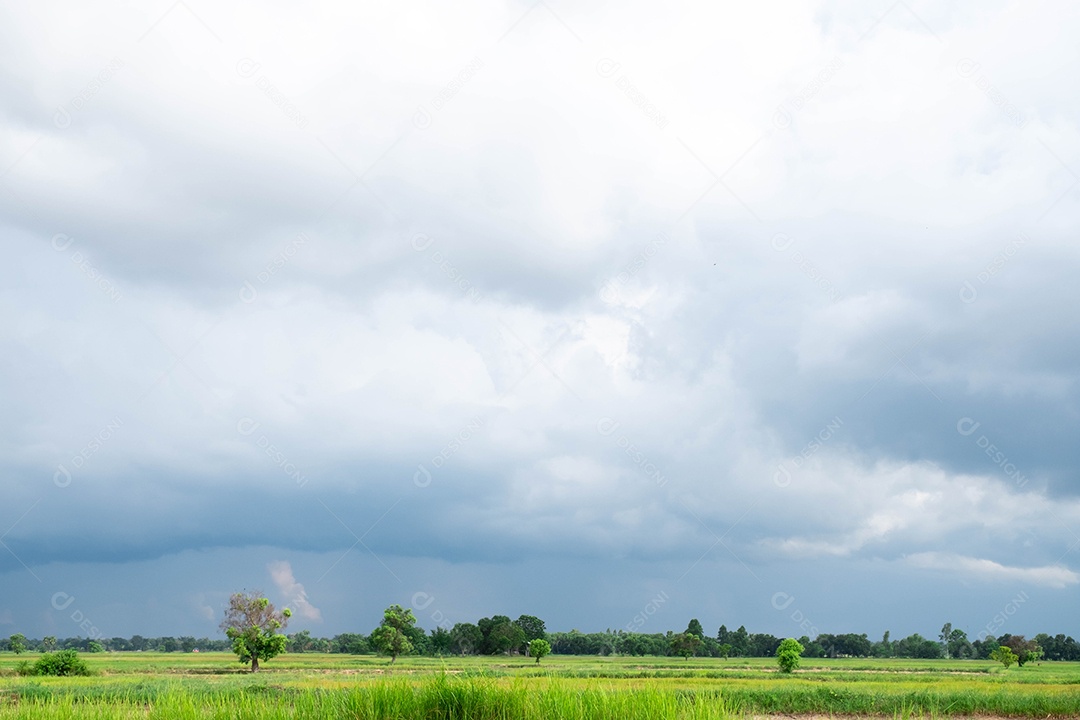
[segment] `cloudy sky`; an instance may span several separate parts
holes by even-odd
[[[553,629],[684,629],[689,618],[780,635],[849,632],[935,635],[946,620],[969,631],[1080,633],[1079,323],[1080,97],[1075,93],[1080,19],[1065,2],[932,3],[914,0],[667,4],[497,0],[446,3],[46,2],[0,9],[0,399],[0,634],[83,636],[82,617],[104,635],[213,635],[229,592],[256,587],[298,611],[291,627],[321,635],[372,630],[388,603],[412,605],[425,628],[497,614],[538,614]]]

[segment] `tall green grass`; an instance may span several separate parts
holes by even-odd
[[[149,653],[89,656],[93,677],[15,677],[13,665],[0,658],[0,718],[162,718],[166,719],[321,718],[456,720],[507,718],[577,719],[610,718],[746,718],[756,715],[820,715],[892,718],[975,716],[1080,718],[1080,663],[1046,663],[1007,670],[979,662],[819,661],[788,677],[777,674],[775,665],[762,662],[623,658],[546,658],[542,665],[511,658],[403,658],[390,667],[385,660],[331,656],[282,656],[255,675],[237,672],[228,657],[157,656]]]
[[[732,717],[732,710],[719,697],[707,701],[657,689],[620,690],[598,685],[582,689],[567,687],[555,681],[544,687],[506,686],[480,679],[452,679],[438,676],[418,684],[395,679],[349,690],[321,691],[293,691],[266,685],[212,692],[195,692],[176,686],[151,699],[120,694],[111,698],[89,696],[32,694],[0,706],[0,719],[63,720],[79,718],[147,718],[164,720],[245,719],[290,720],[313,718],[347,718],[361,720],[506,720],[512,718],[527,720],[716,720]]]

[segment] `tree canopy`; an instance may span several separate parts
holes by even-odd
[[[258,591],[234,593],[231,597],[228,608],[220,626],[232,643],[232,651],[237,654],[239,661],[245,663],[250,662],[252,673],[259,671],[259,660],[268,660],[286,651],[287,637],[276,632],[286,626],[292,610],[286,608],[278,612],[271,602]]]

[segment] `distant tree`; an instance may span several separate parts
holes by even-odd
[[[486,655],[509,653],[512,648],[518,648],[525,645],[525,630],[513,623],[507,615],[493,615],[489,617],[482,617],[476,623],[476,627],[480,628],[483,639],[477,652]]]
[[[93,653],[101,653],[105,651],[104,646],[100,643],[96,641],[90,641],[88,644],[88,652]]]
[[[687,632],[683,632],[673,636],[670,641],[670,650],[673,655],[678,655],[687,659],[691,656],[695,655],[702,646],[702,639],[696,635]]]
[[[397,656],[410,653],[413,649],[413,645],[406,633],[407,629],[415,627],[416,619],[411,609],[405,609],[395,603],[385,610],[382,624],[375,631],[372,635],[373,644],[380,653],[391,655],[391,665],[396,661]]]
[[[17,655],[21,654],[26,651],[26,639],[24,635],[17,633],[9,637],[8,644],[9,649]]]
[[[57,647],[57,640],[55,636],[45,636],[42,641],[42,650],[45,652],[49,652],[55,650]]]
[[[973,654],[973,648],[971,643],[968,639],[965,631],[958,629],[952,629],[948,636],[947,647],[947,656],[958,659],[971,657]]]
[[[737,630],[731,633],[728,642],[733,646],[733,655],[743,657],[748,656],[749,646],[749,635],[745,627],[741,625]]]
[[[535,616],[527,615],[521,615],[514,623],[522,629],[526,641],[529,642],[536,639],[546,639],[546,629],[544,621]]]
[[[273,658],[285,651],[288,642],[286,636],[276,632],[286,626],[292,613],[288,607],[279,612],[259,591],[234,593],[230,598],[229,605],[220,626],[232,643],[233,652],[238,656],[239,661],[245,663],[250,662],[252,673],[259,671],[259,661]]]
[[[461,655],[467,655],[476,654],[481,647],[483,640],[483,636],[481,631],[478,626],[471,623],[456,623],[450,632],[452,641],[452,647],[454,651]]]
[[[314,643],[309,630],[304,630],[287,636],[288,640],[287,648],[288,652],[301,653],[310,651]]]
[[[691,634],[703,639],[705,635],[701,623],[695,618],[691,619],[685,632]]]
[[[798,668],[802,652],[806,648],[792,637],[782,640],[776,652],[777,661],[780,671],[784,673],[791,673]]]
[[[894,649],[896,657],[904,657],[926,659],[932,659],[941,658],[944,653],[942,646],[938,643],[923,637],[917,633],[895,642]]]
[[[493,651],[508,654],[512,651],[517,652],[525,645],[525,633],[519,626],[511,622],[503,622],[491,629],[488,638],[488,645]]]
[[[529,650],[529,655],[536,658],[536,663],[539,664],[542,657],[548,655],[551,651],[551,646],[546,640],[538,638],[531,640],[528,646]]]
[[[163,652],[176,652],[180,650],[180,645],[176,638],[169,636],[161,638],[160,645],[160,650]]]
[[[452,651],[453,639],[449,631],[440,626],[432,630],[429,642],[431,649],[433,653],[440,656],[448,654]]]
[[[952,624],[948,622],[943,626],[939,636],[939,640],[945,652],[945,656],[946,658],[950,657],[948,649],[948,644],[952,631]]]
[[[725,643],[718,646],[718,656],[722,658],[729,658],[732,652],[732,647],[729,643]]]
[[[354,654],[364,654],[369,652],[369,645],[368,641],[363,635],[352,633],[346,633],[337,635],[333,638],[331,652]]]
[[[875,657],[883,658],[892,657],[893,655],[893,646],[890,640],[890,631],[886,630],[881,641],[875,644],[873,649]]]
[[[990,653],[990,659],[1001,662],[1006,669],[1012,664],[1017,662],[1018,658],[1011,648],[1005,645],[1001,645],[995,650]]]
[[[1015,653],[1017,664],[1022,667],[1025,663],[1037,660],[1042,657],[1042,651],[1037,642],[1033,640],[1028,640],[1022,635],[1007,635],[999,639],[1000,644],[1007,646]]]

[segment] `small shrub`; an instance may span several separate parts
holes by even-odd
[[[38,675],[65,676],[84,675],[90,675],[88,667],[75,650],[68,649],[50,653],[44,653],[35,663],[33,667],[33,674]]]
[[[779,646],[776,653],[780,671],[784,673],[791,673],[798,668],[801,654],[805,648],[796,640],[789,638],[782,641]]]

